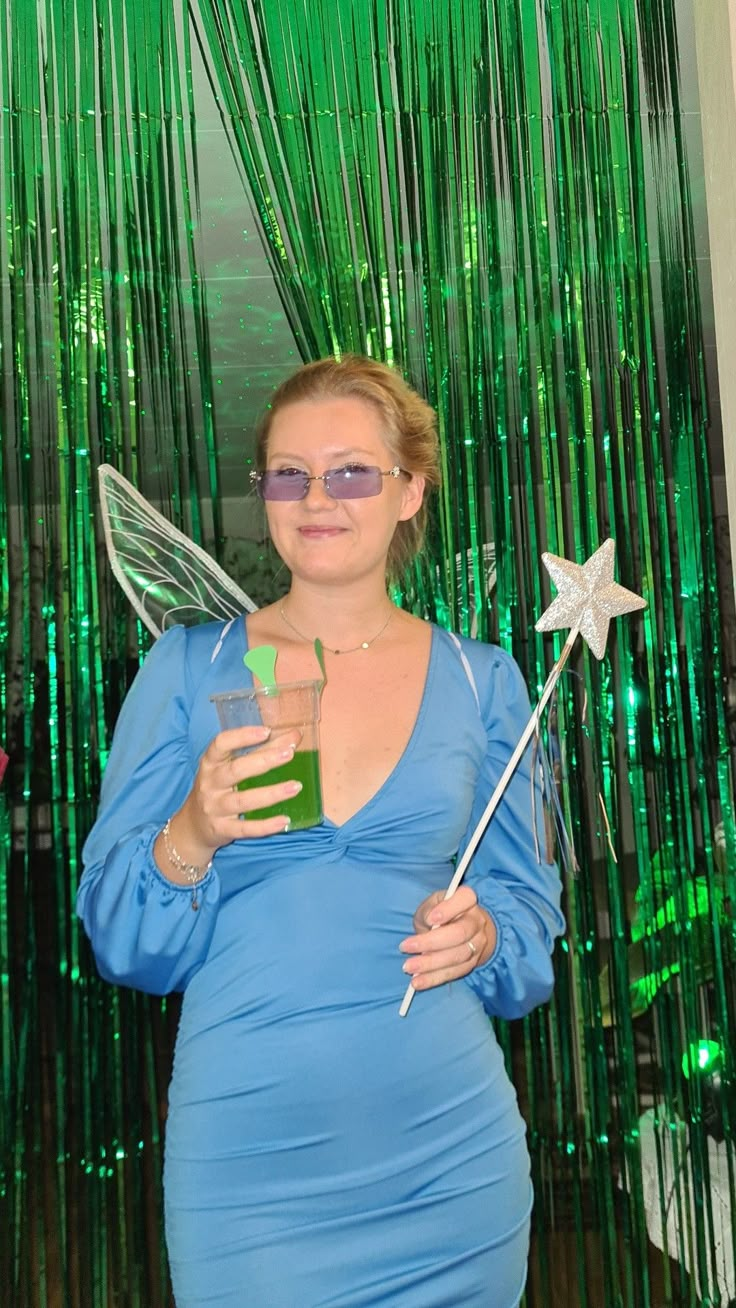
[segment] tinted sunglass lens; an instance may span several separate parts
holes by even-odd
[[[338,499],[356,499],[374,496],[379,494],[382,488],[382,477],[379,467],[363,467],[354,469],[347,468],[331,471],[328,475],[327,490],[330,495]]]
[[[306,494],[308,483],[306,476],[302,473],[296,474],[277,471],[268,471],[261,474],[257,484],[258,492],[263,500],[272,501],[294,501],[304,498]]]

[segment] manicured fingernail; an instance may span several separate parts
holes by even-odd
[[[263,741],[269,738],[271,734],[271,728],[263,726],[258,728],[257,729],[257,739]]]
[[[293,781],[288,783],[287,784],[289,794],[294,796],[298,794],[303,788],[303,783],[297,781]]]
[[[411,974],[414,969],[416,965],[413,960],[409,960],[403,964],[402,970],[406,973]]]
[[[291,818],[287,818],[281,832],[285,833],[289,831],[291,827]]]
[[[295,752],[296,746],[292,744],[292,745],[285,747],[279,751],[279,757],[285,759],[291,759]]]

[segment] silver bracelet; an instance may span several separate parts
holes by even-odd
[[[195,888],[206,876],[212,866],[212,859],[205,866],[197,865],[186,862],[175,848],[170,838],[170,826],[171,818],[168,818],[162,829],[162,833],[167,857],[172,867],[185,877],[187,882],[192,887],[192,908],[195,912],[198,908]]]

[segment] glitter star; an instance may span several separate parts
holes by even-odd
[[[558,594],[536,624],[538,632],[577,627],[594,655],[601,661],[605,653],[610,619],[646,607],[646,600],[616,583],[614,579],[615,542],[609,537],[582,566],[549,553],[542,554],[542,560],[557,590]]]

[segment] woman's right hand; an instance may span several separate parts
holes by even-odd
[[[288,800],[300,791],[300,783],[290,781],[244,790],[237,790],[238,782],[262,775],[292,759],[302,734],[297,728],[282,734],[270,742],[268,728],[244,727],[221,731],[210,743],[201,758],[191,791],[181,808],[171,819],[170,828],[171,842],[184,860],[198,866],[207,864],[217,849],[237,839],[260,838],[285,831],[290,823],[285,814],[266,819],[243,819],[241,815]],[[235,751],[249,747],[247,755],[237,755]]]

